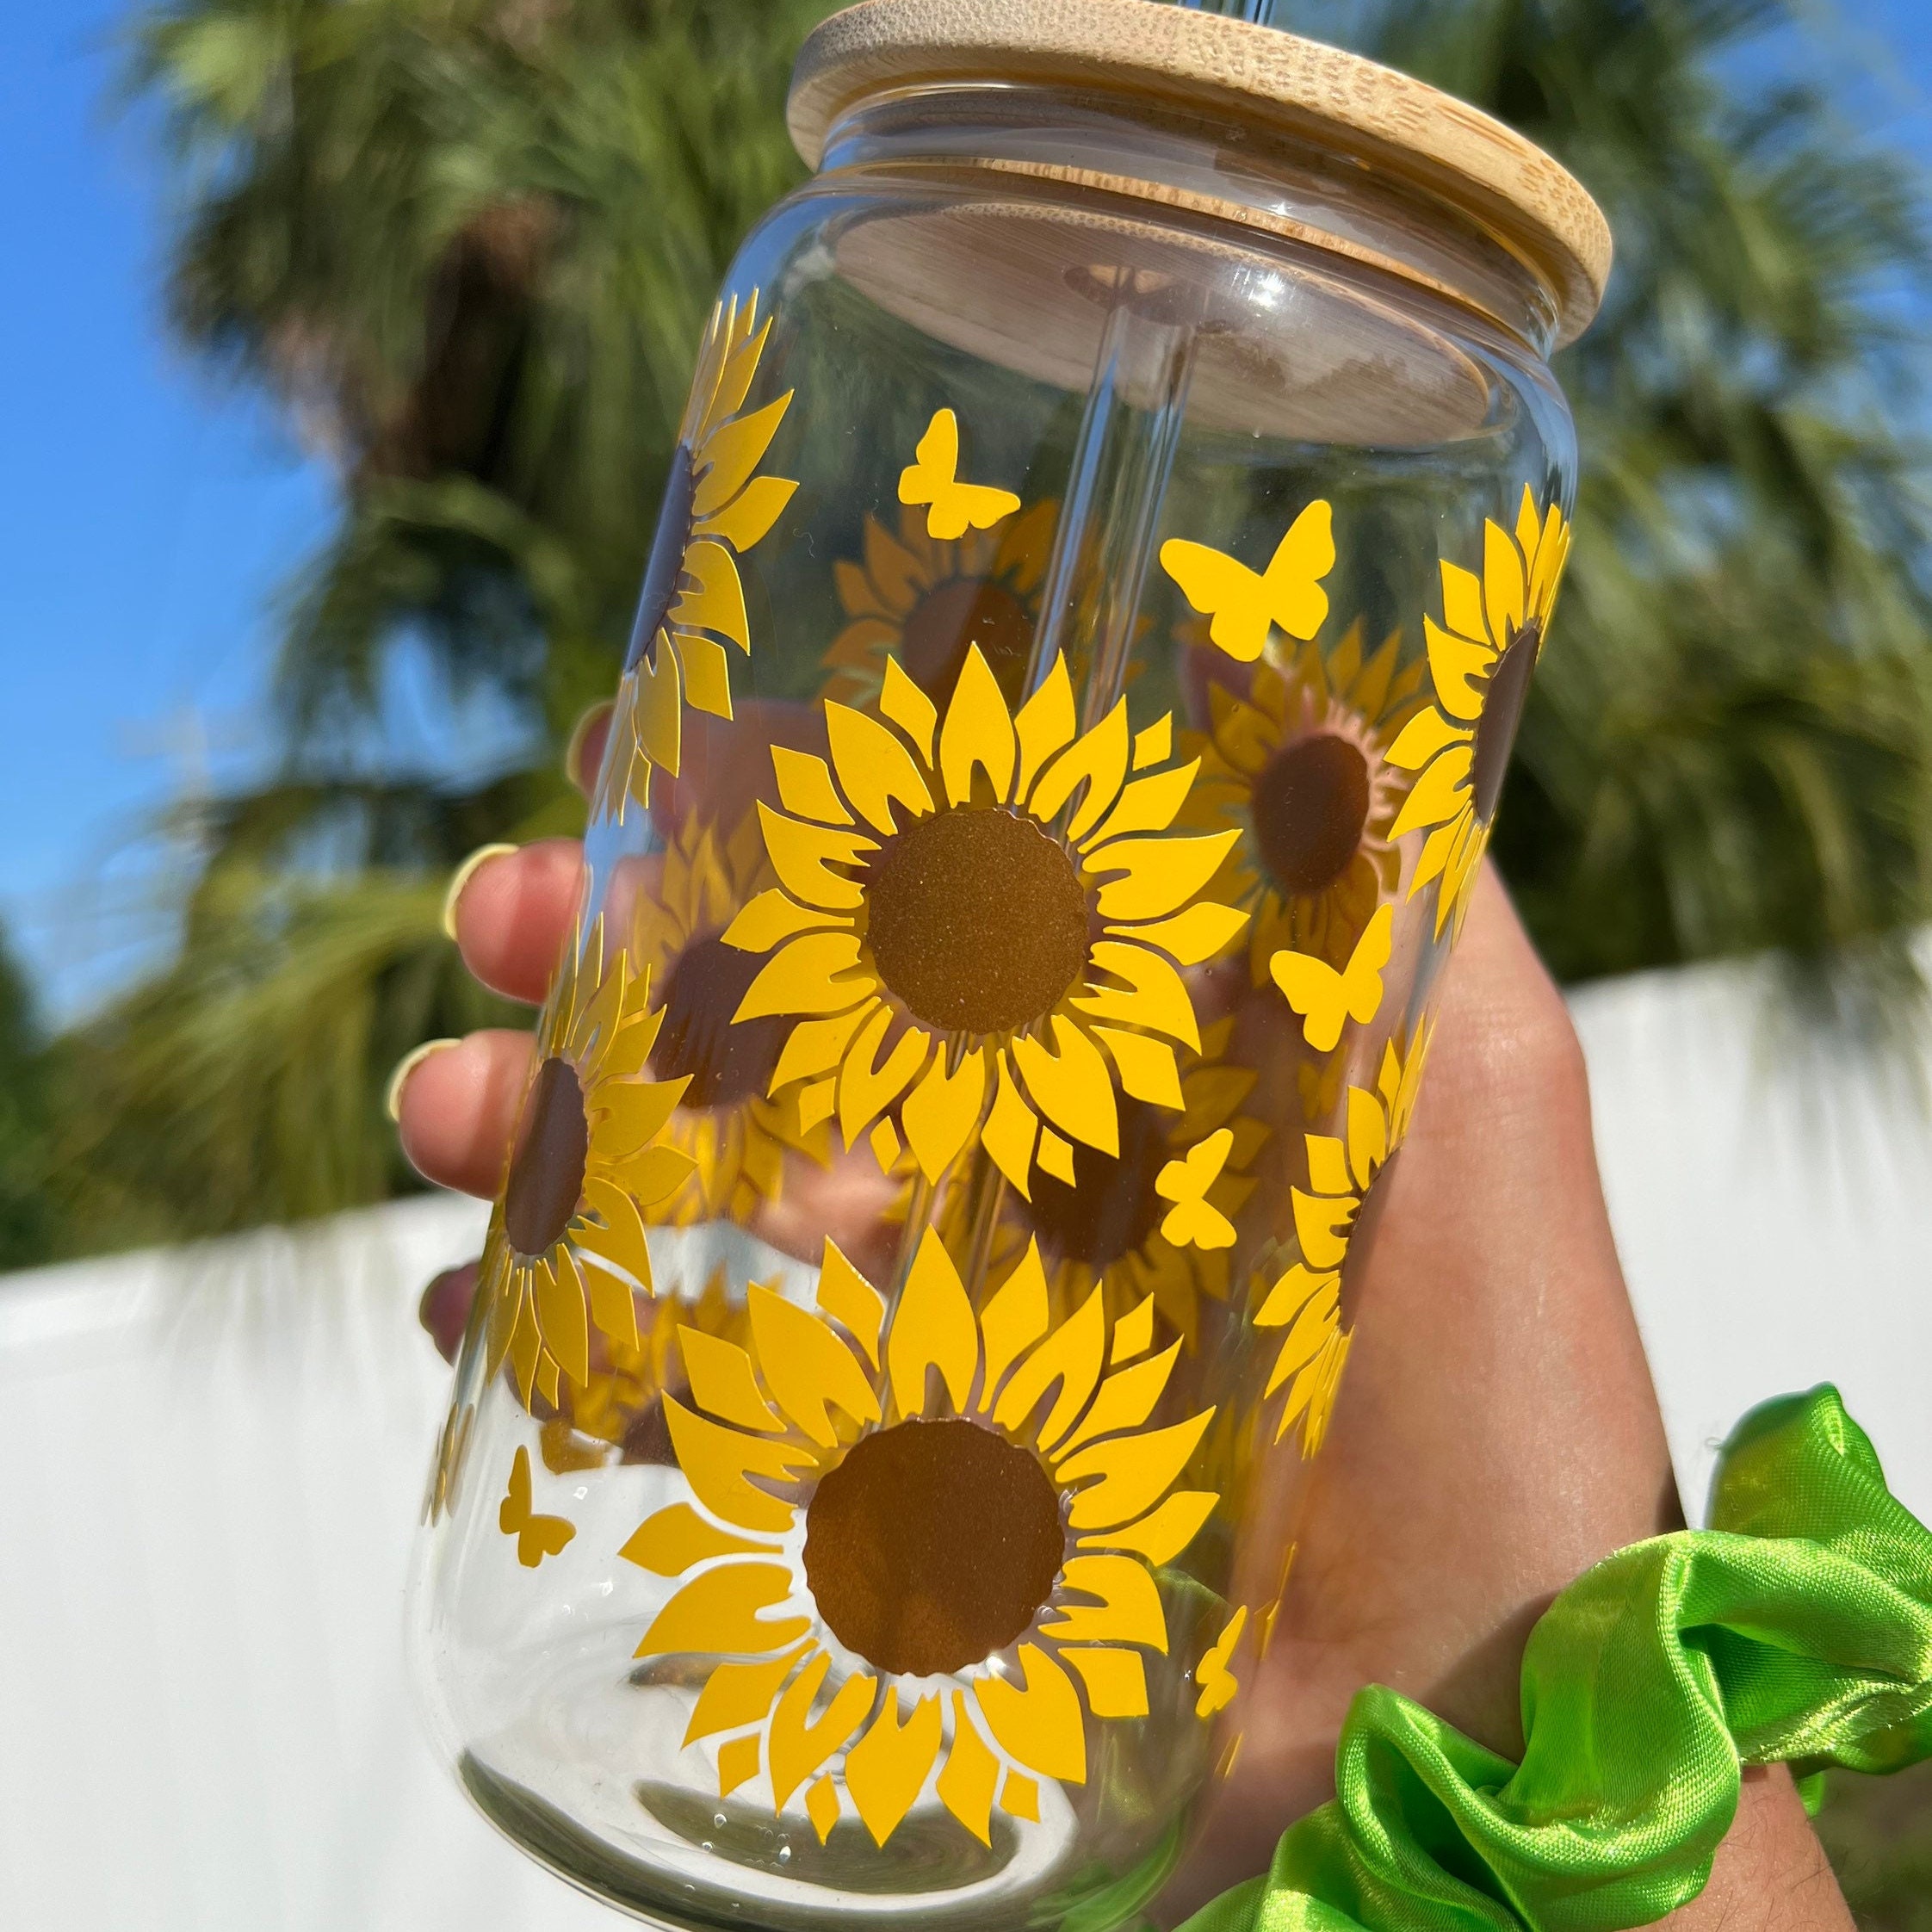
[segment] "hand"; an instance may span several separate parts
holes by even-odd
[[[1623,1545],[1682,1525],[1667,1442],[1617,1258],[1595,1161],[1585,1066],[1565,1006],[1488,869],[1446,978],[1427,1077],[1365,1265],[1359,1322],[1335,1417],[1317,1460],[1276,1639],[1250,1702],[1242,1757],[1192,1856],[1160,1902],[1169,1923],[1266,1865],[1281,1830],[1331,1795],[1334,1743],[1351,1697],[1365,1682],[1383,1682],[1415,1699],[1496,1751],[1520,1756],[1519,1666],[1528,1631],[1557,1592],[1583,1570]],[[1748,1771],[1737,1818],[1704,1895],[1665,1922],[1676,1932],[1745,1925],[1782,1932],[1848,1932],[1852,1923],[1786,1773]]]
[[[1194,1854],[1159,1903],[1169,1923],[1266,1865],[1280,1830],[1331,1794],[1334,1742],[1353,1692],[1378,1681],[1417,1699],[1495,1750],[1520,1752],[1517,1675],[1526,1632],[1559,1589],[1605,1554],[1682,1522],[1656,1399],[1618,1264],[1595,1167],[1584,1067],[1568,1013],[1495,878],[1486,873],[1446,983],[1427,1081],[1366,1262],[1359,1325],[1336,1416],[1317,1462],[1275,1643],[1249,1705],[1242,1755]],[[1737,1819],[1704,1895],[1666,1922],[1676,1932],[1747,1924],[1772,1932],[1849,1932],[1851,1921],[1786,1774],[1747,1771]],[[482,1032],[418,1062],[397,1095],[404,1149],[427,1179],[486,1198],[495,1193],[529,1069],[529,1035]],[[575,841],[548,840],[494,858],[465,881],[453,918],[465,963],[483,983],[513,999],[540,1002],[577,897],[582,855]],[[437,1277],[423,1297],[422,1318],[445,1356],[454,1356],[474,1288],[474,1264]],[[580,770],[594,771],[606,721],[581,734]]]

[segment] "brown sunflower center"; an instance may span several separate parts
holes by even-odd
[[[554,1055],[542,1062],[523,1105],[505,1193],[503,1225],[511,1247],[526,1257],[545,1254],[563,1236],[581,1198],[589,1143],[584,1093],[577,1070],[568,1060]]]
[[[906,1421],[862,1440],[820,1483],[808,1508],[803,1565],[817,1607],[840,1642],[882,1670],[921,1675],[955,1671],[981,1661],[1020,1636],[1051,1593],[1064,1558],[1065,1536],[1055,1489],[1036,1458],[999,1434],[962,1418]]]
[[[916,820],[888,843],[867,875],[868,938],[881,978],[920,1020],[938,1030],[995,1033],[1019,1026],[1046,1014],[1075,980],[1086,961],[1088,929],[1085,896],[1067,851],[1031,821],[1001,808],[952,808]]]
[[[1347,1249],[1342,1262],[1339,1286],[1341,1315],[1344,1327],[1353,1328],[1359,1312],[1362,1283],[1389,1194],[1389,1178],[1399,1156],[1399,1149],[1372,1177],[1350,1227]]]
[[[690,452],[680,441],[672,452],[654,539],[648,560],[624,669],[628,672],[650,650],[655,665],[653,644],[678,595],[684,573],[684,559],[692,535],[696,484]]]
[[[651,1056],[652,1070],[659,1079],[690,1078],[680,1104],[691,1109],[728,1106],[765,1091],[783,1048],[790,1022],[779,1017],[733,1023],[733,1016],[764,962],[764,957],[728,945],[715,933],[689,944],[679,953],[664,985],[664,1017]]]
[[[907,671],[943,711],[949,702],[969,648],[977,644],[1010,705],[1017,705],[1023,697],[1035,626],[1025,604],[1009,587],[995,579],[966,577],[942,582],[922,596],[903,622],[901,658]]]
[[[1320,732],[1294,740],[1276,752],[1254,781],[1251,799],[1252,824],[1263,862],[1277,885],[1290,895],[1322,892],[1339,879],[1354,857],[1367,821],[1371,802],[1368,764],[1357,745],[1332,732]]]
[[[1539,626],[1535,619],[1514,635],[1491,672],[1484,696],[1483,707],[1475,729],[1471,777],[1474,808],[1477,818],[1485,827],[1492,821],[1507,770],[1509,755],[1538,653]]]
[[[1161,1112],[1130,1096],[1118,1095],[1120,1150],[1118,1161],[1079,1143],[1072,1149],[1076,1183],[1071,1186],[1042,1169],[1035,1177],[1031,1201],[1025,1204],[1025,1217],[1044,1248],[1058,1260],[1081,1263],[1098,1272],[1141,1247],[1153,1231],[1167,1205],[1155,1192],[1155,1179],[1173,1155]]]

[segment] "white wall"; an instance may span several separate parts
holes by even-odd
[[[618,1921],[531,1867],[474,1817],[418,1737],[401,1668],[401,1597],[406,1559],[447,1374],[414,1326],[415,1295],[434,1270],[475,1251],[484,1219],[476,1204],[436,1198],[348,1217],[297,1238],[277,1231],[186,1254],[138,1255],[0,1280],[0,1928],[27,1932],[587,1932]],[[1762,1396],[1833,1378],[1873,1436],[1899,1495],[1932,1515],[1932,1136],[1910,1113],[1881,1105],[1863,1077],[1780,1062],[1746,975],[1706,972],[1643,977],[1588,991],[1576,1004],[1592,1072],[1605,1180],[1687,1495],[1699,1507],[1716,1444],[1741,1412]]]

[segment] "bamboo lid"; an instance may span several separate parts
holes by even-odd
[[[1582,186],[1549,155],[1492,117],[1429,85],[1358,56],[1271,28],[1149,0],[866,0],[825,21],[806,40],[795,71],[787,118],[794,144],[808,164],[817,166],[832,123],[864,98],[902,86],[976,80],[1024,80],[1126,89],[1273,126],[1400,174],[1462,209],[1505,240],[1549,281],[1557,296],[1559,345],[1575,340],[1595,315],[1609,273],[1613,244],[1604,215]]]

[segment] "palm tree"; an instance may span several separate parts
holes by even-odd
[[[288,598],[279,689],[288,757],[280,782],[220,810],[178,964],[71,1043],[77,1164],[197,1228],[325,1208],[382,1192],[399,1179],[375,1099],[390,1062],[418,1031],[451,1031],[474,1014],[435,925],[436,878],[471,843],[571,822],[553,753],[572,716],[610,684],[701,316],[739,234],[798,171],[782,131],[790,55],[830,0],[167,0],[134,28],[133,85],[164,108],[182,214],[173,244],[172,318],[190,348],[276,395],[342,475],[341,526]],[[1560,372],[1577,407],[1587,468],[1564,621],[1526,714],[1497,848],[1543,946],[1569,978],[1770,946],[1813,968],[1811,985],[1899,992],[1910,975],[1899,933],[1925,910],[1932,829],[1927,526],[1907,362],[1884,298],[1927,269],[1914,181],[1902,162],[1849,138],[1815,90],[1743,84],[1738,50],[1794,24],[1797,0],[1332,0],[1322,26],[1491,108],[1568,160],[1610,210],[1622,251],[1606,316]],[[424,647],[453,693],[487,689],[526,726],[529,769],[458,791],[368,771],[361,752],[393,655]]]

